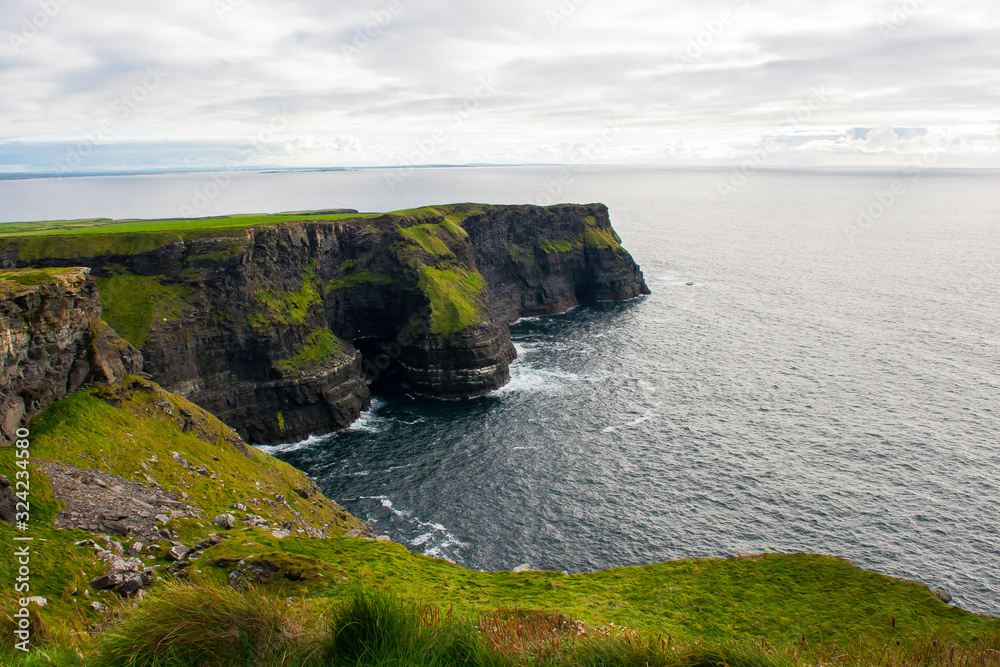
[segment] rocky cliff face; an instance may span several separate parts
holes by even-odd
[[[62,270],[32,271],[0,271],[0,444],[9,444],[18,429],[53,402],[86,386],[119,382],[127,374],[140,372],[143,364],[141,354],[117,335],[107,324],[100,320],[101,311],[96,284],[84,267]]]
[[[350,425],[371,402],[367,382],[393,373],[419,391],[443,397],[475,396],[494,390],[509,381],[509,364],[515,356],[507,325],[521,316],[555,312],[600,300],[625,300],[648,292],[641,271],[621,245],[603,205],[547,207],[470,205],[466,204],[343,220],[315,220],[254,227],[209,238],[159,245],[137,253],[138,243],[97,243],[101,254],[73,248],[73,235],[58,256],[30,256],[34,266],[86,265],[97,275],[106,321],[144,353],[146,371],[160,384],[211,411],[252,442],[287,442]],[[0,240],[7,262],[25,264],[25,242],[13,238]]]

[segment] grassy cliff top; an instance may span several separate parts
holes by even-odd
[[[322,496],[304,473],[247,445],[227,426],[197,406],[147,380],[131,376],[117,386],[85,390],[57,402],[30,422],[30,533],[33,538],[31,595],[47,597],[49,615],[68,618],[78,612],[91,614],[90,601],[114,599],[112,594],[93,591],[88,580],[104,572],[104,565],[95,562],[93,550],[73,546],[74,542],[95,537],[79,529],[56,530],[52,524],[67,506],[68,495],[82,488],[78,482],[58,489],[45,469],[50,464],[109,476],[167,494],[198,510],[198,516],[174,516],[167,524],[181,540],[189,545],[220,529],[209,524],[219,514],[254,514],[277,526],[290,523],[293,534],[307,526],[333,536],[362,527],[362,523]],[[0,448],[0,474],[11,480],[24,479],[25,465],[14,447]],[[17,564],[11,559],[0,559],[0,579],[12,580]],[[0,520],[0,538],[10,543],[16,532],[12,525]],[[91,486],[92,492],[108,494],[106,502],[115,502],[112,491]],[[91,588],[91,597],[70,593]],[[0,594],[0,608],[9,594]],[[232,509],[238,502],[248,509]]]
[[[253,227],[294,222],[333,221],[373,217],[378,214],[364,214],[349,212],[321,211],[306,211],[274,214],[241,214],[201,218],[135,219],[116,220],[104,218],[31,222],[0,223],[0,237],[16,237],[58,235],[148,233],[169,232],[192,233],[196,234],[204,232],[213,234],[221,230],[237,231]]]
[[[86,390],[54,404],[31,422],[31,593],[49,600],[41,614],[51,647],[78,645],[83,653],[102,641],[101,631],[81,644],[79,628],[134,614],[131,604],[116,604],[114,593],[93,591],[90,580],[106,570],[91,548],[73,544],[95,536],[80,529],[55,529],[53,522],[65,506],[46,472],[48,464],[69,464],[81,470],[106,472],[135,483],[154,484],[200,510],[200,516],[173,518],[168,524],[187,545],[213,532],[224,532],[232,538],[205,550],[181,576],[202,588],[198,600],[227,585],[234,570],[258,565],[276,573],[274,580],[247,594],[307,602],[318,612],[309,622],[319,624],[325,611],[364,590],[380,590],[473,619],[497,609],[537,610],[546,614],[570,615],[592,627],[622,627],[687,642],[758,641],[762,637],[779,646],[795,643],[882,646],[902,637],[942,636],[959,643],[974,642],[1000,633],[1000,619],[975,615],[940,602],[925,586],[859,569],[841,558],[803,554],[688,560],[570,575],[556,572],[481,572],[410,552],[400,545],[342,536],[361,524],[320,495],[301,496],[295,490],[310,484],[302,472],[246,446],[221,422],[191,403],[141,378],[131,377],[117,386]],[[326,527],[329,539],[304,533],[283,537],[240,521],[229,532],[208,523],[238,501],[274,524],[288,520]],[[149,593],[165,590],[170,598],[173,575],[162,551],[144,551],[143,562],[159,572]],[[0,473],[13,480],[23,468],[14,448],[0,449]],[[13,582],[18,564],[12,558],[0,559],[0,579]],[[0,540],[11,544],[17,530],[0,520]],[[10,593],[0,596],[0,623],[12,605]],[[109,606],[111,618],[90,608],[95,600]]]
[[[386,213],[361,213],[345,210],[323,210],[290,212],[271,214],[239,214],[198,218],[128,219],[93,218],[89,219],[0,223],[0,239],[45,236],[68,236],[102,234],[155,234],[167,232],[177,233],[183,236],[182,240],[190,240],[207,236],[217,236],[219,232],[236,232],[255,227],[300,222],[322,222],[370,219],[388,215],[405,220],[425,220],[440,217],[455,216],[459,221],[472,212],[480,212],[488,206],[476,204],[453,204],[433,207],[429,206]]]
[[[37,285],[56,283],[60,283],[82,277],[88,273],[90,269],[75,267],[69,268],[21,269],[0,270],[0,298],[22,293]]]
[[[15,244],[21,260],[62,259],[108,255],[131,255],[151,251],[170,244],[209,238],[240,237],[248,229],[294,223],[354,222],[359,223],[375,219],[391,219],[401,228],[435,218],[445,218],[455,226],[471,213],[481,212],[486,206],[471,204],[456,204],[434,207],[425,207],[388,213],[362,213],[331,210],[292,212],[273,214],[242,214],[200,218],[142,219],[117,220],[101,218],[91,219],[0,223],[0,248]]]

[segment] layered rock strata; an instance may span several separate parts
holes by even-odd
[[[419,391],[442,397],[466,397],[488,393],[509,381],[509,363],[516,357],[507,325],[522,316],[559,312],[601,300],[626,300],[648,292],[641,272],[616,235],[604,205],[537,207],[463,204],[342,220],[312,219],[217,233],[217,237],[171,242],[118,242],[113,238],[84,247],[70,234],[62,247],[50,239],[43,253],[18,237],[0,239],[7,264],[42,266],[85,265],[98,277],[106,321],[144,353],[145,371],[164,387],[203,406],[255,443],[289,442],[350,425],[370,403],[368,383],[392,375]]]
[[[143,364],[140,352],[124,341],[102,320],[97,286],[86,268],[71,268],[63,271],[0,271],[0,419],[0,444],[9,444],[29,419],[57,400],[87,386],[117,383],[128,374],[141,372]]]

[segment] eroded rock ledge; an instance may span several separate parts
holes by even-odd
[[[466,397],[488,393],[509,381],[509,364],[516,354],[510,340],[509,323],[523,316],[554,313],[601,300],[623,300],[649,293],[641,272],[612,228],[603,204],[543,207],[460,204],[381,215],[325,220],[322,215],[205,235],[152,234],[139,239],[127,234],[47,236],[45,244],[23,237],[0,239],[7,265],[50,267],[74,264],[90,267],[98,280],[105,321],[144,353],[146,370],[159,384],[214,413],[249,441],[260,443],[288,442],[348,426],[371,404],[367,381],[394,373],[418,391],[444,397]]]
[[[85,267],[60,270],[0,272],[0,420],[0,445],[8,444],[14,439],[16,431],[53,402],[87,386],[117,383],[128,374],[141,372],[143,363],[140,352],[124,341],[100,319],[101,311],[96,284]]]

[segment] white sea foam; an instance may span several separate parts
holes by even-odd
[[[648,410],[645,415],[631,422],[621,425],[608,427],[602,430],[605,433],[609,433],[624,429],[630,428],[641,424],[652,419],[652,410]]]
[[[424,554],[436,558],[440,558],[446,555],[446,549],[468,546],[449,532],[446,527],[438,523],[424,522],[407,510],[397,509],[390,498],[386,496],[368,496],[363,499],[378,500],[383,507],[388,510],[395,516],[424,531],[414,538],[406,540],[407,543],[416,548],[428,547],[422,550]]]
[[[383,400],[373,397],[370,410],[362,413],[360,418],[345,430],[356,432],[378,432],[381,428],[383,424],[380,416],[376,414],[385,404]]]
[[[285,453],[297,451],[310,448],[322,442],[332,434],[318,436],[311,436],[305,440],[299,442],[274,445],[257,445],[256,447],[262,452],[273,455],[279,453]]]

